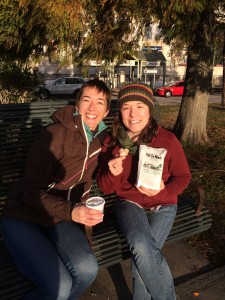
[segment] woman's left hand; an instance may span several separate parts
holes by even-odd
[[[160,188],[160,190],[154,190],[146,188],[142,186],[138,187],[136,185],[136,187],[141,193],[146,195],[150,197],[153,196],[157,195],[160,191],[164,189],[165,186],[163,181],[161,181]]]

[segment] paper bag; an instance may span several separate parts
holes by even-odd
[[[164,159],[167,152],[167,150],[163,148],[157,148],[149,147],[145,145],[140,145],[139,154],[138,170],[137,175],[137,186],[142,186],[147,188],[150,189],[156,190],[160,190],[160,186],[162,177],[162,172],[164,163]]]

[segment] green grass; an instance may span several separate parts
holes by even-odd
[[[214,104],[209,106],[209,109],[207,119],[207,130],[210,141],[210,145],[200,146],[193,145],[184,146],[185,153],[192,173],[192,182],[200,185],[204,189],[206,197],[205,204],[212,214],[213,222],[211,229],[188,240],[191,245],[195,247],[207,258],[218,266],[225,264],[225,110],[220,109],[219,105]],[[165,128],[172,129],[177,117],[179,109],[179,106],[160,106],[160,122]]]

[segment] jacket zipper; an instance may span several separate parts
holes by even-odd
[[[83,120],[82,118],[81,118],[83,130],[85,135],[86,141],[86,154],[83,165],[81,175],[78,181],[73,185],[69,188],[67,196],[67,201],[70,201],[71,190],[79,183],[83,176],[85,168],[86,170],[87,168],[86,164],[87,166],[88,150],[89,146],[88,145],[88,141],[84,125]]]

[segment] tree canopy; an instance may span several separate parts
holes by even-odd
[[[118,61],[122,60],[125,53],[134,51],[145,28],[152,22],[158,22],[161,29],[161,33],[166,43],[179,43],[187,46],[188,52],[188,59],[185,83],[185,90],[174,131],[181,140],[197,143],[204,143],[208,141],[206,126],[206,122],[208,103],[208,96],[212,78],[214,50],[219,34],[224,37],[225,27],[224,19],[225,13],[225,0],[165,0],[161,1],[153,0],[140,1],[136,0],[53,0],[2,0],[0,4],[0,56],[4,59],[25,61],[30,55],[37,55],[42,51],[43,45],[47,45],[50,52],[59,53],[63,48],[66,58],[68,54],[68,49],[72,50],[75,61],[83,62],[90,60],[112,62],[116,57]]]
[[[25,61],[31,54],[35,55],[39,55],[42,50],[44,45],[48,45],[50,47],[53,45],[62,45],[62,47],[77,45],[79,48],[80,42],[78,34],[84,30],[83,21],[83,14],[82,1],[64,0],[47,1],[43,0],[2,0],[0,4],[0,55],[3,59],[16,60],[14,59]]]
[[[165,42],[169,43],[175,39],[187,46],[188,52],[187,66],[185,80],[185,89],[178,117],[174,127],[174,131],[179,138],[184,141],[198,144],[208,142],[207,129],[207,121],[208,97],[211,86],[213,67],[213,61],[216,37],[222,32],[225,32],[224,24],[220,21],[225,17],[225,4],[223,0],[217,0],[213,1],[207,0],[165,0],[160,2],[155,0],[146,0],[143,15],[145,21],[150,13],[158,20],[162,31],[161,32],[164,37]]]
[[[0,54],[3,59],[15,60],[16,59],[26,60],[32,52],[34,50],[39,48],[45,42],[47,33],[45,23],[47,23],[49,19],[48,13],[47,12],[42,5],[40,1],[34,0],[19,0],[12,0],[14,1],[6,0],[2,0],[0,4]],[[46,20],[45,22],[42,20]]]

